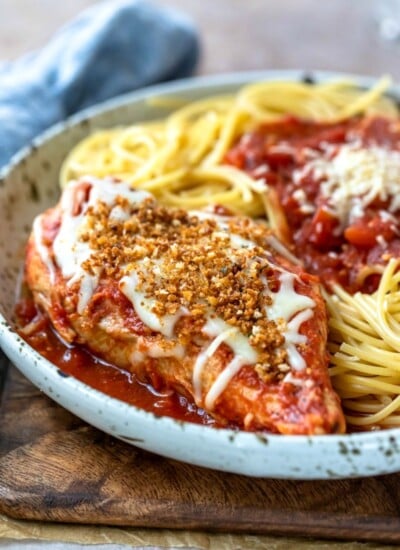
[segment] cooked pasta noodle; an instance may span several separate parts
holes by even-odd
[[[400,426],[400,313],[399,309],[400,293],[399,288],[400,280],[400,259],[391,259],[383,273],[378,290],[371,295],[358,293],[352,296],[339,287],[335,287],[335,294],[331,295],[326,294],[326,300],[331,317],[330,322],[330,350],[332,354],[332,363],[331,374],[334,385],[342,398],[348,422],[356,426],[382,425],[387,426]]]
[[[287,113],[320,121],[334,121],[365,112],[378,112],[393,115],[396,111],[395,105],[381,94],[388,85],[388,79],[382,79],[373,89],[362,92],[351,82],[331,82],[314,85],[298,82],[266,82],[249,85],[241,89],[236,95],[213,97],[187,104],[171,114],[162,122],[139,123],[132,126],[95,132],[73,149],[62,167],[61,178],[62,187],[73,178],[89,174],[100,177],[113,175],[129,182],[134,186],[150,191],[166,204],[196,209],[211,203],[222,203],[236,213],[258,216],[264,213],[263,195],[266,187],[233,166],[220,166],[224,156],[238,137],[262,123]]]
[[[63,164],[60,184],[64,186],[71,180],[88,174],[99,177],[111,175],[129,182],[132,186],[150,191],[165,204],[195,209],[211,204],[222,204],[234,212],[257,217],[265,215],[281,240],[285,243],[288,230],[274,194],[266,192],[266,185],[237,168],[223,164],[225,155],[240,136],[264,123],[288,114],[321,122],[339,121],[358,114],[378,113],[396,117],[398,113],[395,103],[383,95],[390,81],[384,78],[373,88],[364,92],[348,81],[309,84],[298,82],[267,82],[248,85],[233,96],[213,97],[185,105],[160,121],[97,131],[75,147]],[[325,294],[330,317],[330,333],[329,348],[332,360],[331,373],[334,386],[342,399],[348,423],[365,429],[376,426],[400,426],[400,259],[391,259],[386,267],[376,265],[368,266],[358,275],[360,284],[373,273],[382,277],[378,290],[370,295],[358,293],[352,296],[337,285],[333,294]],[[162,99],[152,98],[152,102],[170,107],[180,101],[173,98]]]

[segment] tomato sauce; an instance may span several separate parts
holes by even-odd
[[[21,327],[25,327],[30,323],[34,323],[35,328],[31,333],[27,334],[21,331],[21,335],[30,346],[58,367],[60,376],[73,376],[82,382],[108,395],[160,416],[167,416],[180,420],[206,425],[218,426],[217,422],[210,416],[185,397],[172,391],[158,392],[149,384],[139,381],[134,374],[104,362],[95,357],[83,347],[78,345],[68,346],[57,337],[48,320],[36,307],[31,299],[26,298],[17,303],[16,312]]]
[[[323,154],[329,145],[333,155],[345,144],[357,144],[360,148],[379,147],[394,151],[400,150],[400,126],[398,122],[382,117],[355,118],[336,123],[326,124],[302,120],[288,115],[276,122],[264,124],[256,130],[241,137],[235,146],[226,155],[225,162],[245,171],[257,180],[264,179],[269,188],[276,192],[288,226],[291,246],[295,254],[302,259],[306,270],[318,275],[328,288],[335,283],[340,283],[350,294],[359,291],[370,293],[376,290],[380,277],[376,272],[365,276],[367,265],[385,265],[390,257],[400,257],[400,208],[387,215],[388,200],[375,200],[365,208],[360,216],[343,227],[339,227],[339,220],[332,214],[326,200],[321,193],[321,184],[324,178],[304,170],[300,181],[295,181],[294,175],[302,170],[312,158]],[[310,208],[308,212],[303,209],[298,197],[299,191]]]

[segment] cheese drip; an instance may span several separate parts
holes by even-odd
[[[269,319],[278,321],[282,318],[285,322],[285,328],[284,330],[285,342],[284,346],[287,352],[289,365],[296,370],[301,370],[306,367],[304,359],[295,346],[307,342],[306,336],[300,334],[299,331],[302,324],[313,316],[313,309],[316,305],[314,300],[307,296],[297,293],[294,287],[296,277],[293,273],[287,272],[282,272],[279,277],[280,281],[280,287],[278,292],[272,292],[269,288],[265,278],[266,292],[272,299],[272,305],[266,308],[266,314]]]
[[[216,400],[226,388],[232,379],[244,365],[254,365],[257,361],[258,356],[255,349],[251,346],[247,337],[221,319],[211,317],[203,328],[203,332],[208,336],[214,337],[208,347],[200,353],[196,361],[193,373],[193,383],[195,391],[195,396],[198,402],[201,400],[202,374],[207,362],[217,350],[222,342],[230,346],[234,354],[233,358],[214,381],[205,398],[205,405],[210,411],[214,408]],[[304,359],[295,346],[302,344],[306,344],[307,340],[306,336],[299,333],[302,323],[310,319],[313,315],[313,309],[316,305],[314,301],[307,296],[297,293],[294,288],[295,274],[283,271],[280,275],[280,290],[275,293],[271,292],[266,279],[263,281],[266,287],[265,292],[272,298],[272,303],[265,311],[267,318],[277,321],[285,320],[285,328],[284,332],[285,340],[284,346],[286,350],[289,364],[295,370],[300,371],[306,367]]]
[[[130,271],[129,275],[122,278],[120,282],[120,289],[132,304],[136,313],[145,325],[153,330],[162,334],[169,339],[174,336],[175,325],[179,318],[188,312],[184,308],[180,308],[176,314],[172,315],[165,315],[161,317],[157,315],[153,312],[156,301],[150,297],[146,297],[145,293],[138,290],[139,280],[135,271]]]
[[[54,258],[69,286],[79,282],[78,304],[77,309],[78,313],[83,313],[97,286],[100,272],[97,268],[94,274],[90,274],[83,268],[83,264],[89,259],[93,252],[87,241],[80,239],[82,235],[90,229],[87,225],[87,213],[90,208],[95,206],[99,201],[110,206],[114,204],[117,197],[123,197],[128,200],[130,207],[141,202],[150,195],[144,191],[134,191],[125,183],[117,183],[112,180],[99,180],[92,178],[86,178],[80,181],[71,182],[63,193],[60,206],[61,210],[61,225],[53,244]],[[125,219],[129,216],[129,212],[120,206],[115,206],[111,213],[111,217],[115,219]],[[85,184],[90,186],[83,198],[80,195]]]
[[[293,178],[295,183],[300,184],[303,177],[311,173],[315,179],[321,180],[321,196],[327,199],[327,208],[339,221],[342,228],[363,216],[366,207],[376,200],[389,201],[388,212],[396,212],[400,207],[400,152],[377,146],[362,148],[357,144],[353,143],[340,146],[337,154],[332,147],[327,147],[325,154],[308,162],[304,167],[294,172]],[[309,208],[305,195],[295,192],[294,196],[303,208]]]
[[[79,182],[73,182],[65,189],[60,206],[61,210],[61,225],[53,245],[55,262],[69,285],[79,283],[78,313],[83,312],[97,287],[102,267],[97,267],[89,273],[85,268],[85,264],[94,252],[87,239],[82,237],[90,231],[88,214],[100,202],[110,207],[109,220],[126,221],[139,205],[152,196],[144,191],[133,191],[126,183],[117,183],[111,180],[98,180],[86,178]],[[156,284],[162,283],[165,268],[163,258],[153,259],[146,257],[136,263],[124,265],[119,283],[120,290],[132,304],[137,315],[147,327],[165,337],[170,345],[158,345],[157,349],[147,350],[146,355],[152,357],[174,356],[178,359],[184,357],[184,349],[178,341],[175,329],[179,320],[190,312],[181,305],[174,314],[157,315],[156,299],[147,293],[142,283],[151,272]],[[207,337],[208,343],[196,360],[193,372],[193,383],[197,403],[203,402],[202,382],[205,366],[223,342],[233,351],[233,358],[217,376],[203,400],[209,410],[213,409],[217,399],[244,365],[255,365],[259,359],[259,352],[250,343],[249,337],[219,317],[210,308],[202,330],[203,336]],[[284,345],[289,363],[294,370],[301,370],[304,366],[304,361],[296,346],[306,344],[307,338],[299,332],[302,324],[312,316],[315,303],[312,299],[296,292],[294,285],[297,276],[276,265],[281,287],[277,293],[269,289],[267,279],[263,277],[264,291],[271,301],[263,313],[268,320],[284,323]],[[211,243],[214,238],[225,251],[233,263],[242,257],[250,259],[249,253],[258,246],[253,241],[229,231],[229,225],[225,217],[204,212],[204,217],[213,218],[217,226],[211,237]],[[36,223],[37,248],[50,272],[53,266],[47,248],[42,244],[40,219]],[[135,358],[142,357],[142,351],[138,351]],[[118,197],[126,198],[126,202],[117,201]],[[188,215],[198,218],[197,212]],[[251,260],[247,269],[251,269]]]
[[[230,381],[243,365],[247,364],[251,365],[257,363],[257,352],[250,344],[248,338],[244,335],[235,327],[233,327],[220,318],[209,318],[201,331],[206,335],[214,338],[209,345],[197,358],[193,372],[193,382],[196,400],[200,402],[202,394],[202,374],[208,360],[214,355],[221,343],[225,342],[233,351],[234,357],[216,379],[207,394],[205,400],[206,407],[210,410],[214,407],[215,402],[219,395],[223,392]]]

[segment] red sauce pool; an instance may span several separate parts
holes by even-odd
[[[24,299],[18,303],[16,310],[20,325],[25,326],[33,320],[37,323],[35,330],[30,335],[20,333],[24,340],[39,353],[58,367],[60,371],[60,376],[73,376],[85,384],[110,396],[160,416],[167,416],[180,420],[205,425],[218,426],[217,422],[201,409],[184,397],[172,391],[168,391],[161,393],[156,392],[152,386],[139,381],[133,374],[99,360],[82,347],[78,346],[68,346],[61,341],[54,332],[46,318],[39,312],[31,300]]]

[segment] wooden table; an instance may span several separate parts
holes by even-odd
[[[202,57],[197,73],[204,74],[260,69],[302,68],[306,70],[321,69],[373,75],[389,74],[400,80],[400,44],[384,42],[377,32],[376,13],[378,2],[371,0],[336,0],[332,2],[313,0],[158,0],[158,4],[179,8],[193,17],[199,28],[202,44]],[[51,0],[0,0],[0,59],[13,59],[30,50],[44,44],[59,26],[75,15],[83,8],[95,4],[95,0],[70,0],[62,2]],[[140,543],[156,544],[162,541],[167,546],[184,546],[195,545],[200,548],[229,548],[233,546],[243,548],[319,548],[321,543],[269,537],[234,537],[214,535],[164,532],[158,533],[131,530],[125,533],[110,529],[90,533],[91,542],[111,541],[132,544]],[[88,532],[82,527],[59,527],[34,524],[21,525],[12,522],[8,525],[35,538],[87,541]],[[360,548],[358,543],[325,543],[326,547],[353,549]],[[0,520],[0,548],[2,532]],[[367,548],[379,548],[375,544]]]

